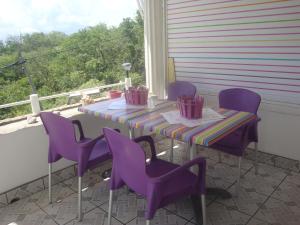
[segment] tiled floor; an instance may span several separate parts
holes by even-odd
[[[218,163],[218,156],[215,151],[198,149],[199,155],[207,156],[207,186],[224,188],[233,194],[234,198],[226,200],[216,197],[207,196],[207,203],[208,225],[300,225],[300,175],[297,171],[300,165],[291,165],[285,161],[281,163],[276,158],[261,154],[258,175],[254,175],[254,168],[251,160],[252,152],[247,152],[246,157],[243,161],[241,185],[239,197],[235,197],[236,159],[228,155],[222,154],[222,163]],[[24,198],[7,206],[1,205],[1,201],[8,201],[0,195],[0,225],[73,225],[103,225],[107,223],[106,213],[108,206],[108,182],[102,180],[100,174],[111,165],[108,163],[84,175],[83,184],[83,203],[84,217],[81,223],[77,222],[77,178],[71,177],[75,172],[71,170],[65,175],[71,178],[61,182],[58,178],[53,188],[53,205],[48,205],[48,189],[40,191],[32,195],[27,185],[16,190],[24,193]],[[112,224],[117,225],[125,224],[132,225],[145,224],[144,216],[145,200],[124,188],[115,193],[114,199]],[[157,211],[155,217],[150,224],[163,225],[196,225],[191,200],[187,198],[177,202]],[[182,163],[188,159],[188,153],[185,149],[183,144],[176,143],[174,159],[177,163]],[[161,158],[168,159],[168,152],[170,140],[163,139],[157,143]],[[275,167],[279,162],[282,168]],[[45,186],[47,186],[47,179],[45,179]]]

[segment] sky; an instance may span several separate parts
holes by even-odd
[[[19,35],[20,32],[23,33],[42,32],[59,31],[69,34],[73,33],[84,27],[96,25],[100,23],[104,23],[110,26],[116,26],[121,22],[123,18],[130,17],[134,17],[138,8],[136,0],[0,0],[0,40],[4,40],[11,35]]]

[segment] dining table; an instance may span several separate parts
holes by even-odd
[[[132,138],[134,129],[139,129],[150,132],[154,132],[157,134],[183,142],[187,143],[189,147],[189,155],[190,161],[196,157],[196,149],[197,145],[209,148],[212,145],[241,127],[255,120],[257,116],[252,113],[232,110],[221,108],[214,108],[214,110],[224,118],[192,127],[180,123],[176,124],[170,124],[163,115],[164,113],[177,110],[176,102],[165,100],[157,100],[154,106],[148,107],[147,105],[143,106],[133,106],[124,104],[124,98],[118,98],[102,101],[88,105],[79,107],[78,110],[83,113],[97,117],[100,119],[110,120],[121,124],[125,126],[129,129],[130,135]],[[231,194],[225,190],[217,188],[211,188],[210,191],[224,198],[230,198]]]

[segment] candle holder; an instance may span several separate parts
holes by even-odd
[[[145,105],[147,104],[148,96],[148,90],[146,87],[140,86],[142,87],[129,87],[129,89],[127,90],[125,90],[125,95],[124,93],[127,105],[128,104],[135,105]]]
[[[190,119],[198,119],[202,118],[202,113],[204,102],[204,98],[201,96],[191,97],[193,96],[179,96],[177,100],[177,106],[180,112],[180,115],[185,118]]]

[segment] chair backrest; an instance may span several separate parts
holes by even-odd
[[[76,140],[76,136],[73,124],[69,119],[63,117],[50,112],[42,112],[40,115],[46,131],[49,137],[49,162],[53,162],[56,161],[56,158],[63,157],[70,160],[77,161],[77,151],[78,145]]]
[[[233,88],[231,89],[227,89],[220,92],[219,97],[219,106],[222,108],[230,109],[240,111],[250,112],[256,114],[259,107],[261,100],[261,96],[256,93],[252,91],[245,89],[237,88]]]
[[[113,189],[117,188],[118,184],[123,183],[128,184],[129,188],[140,194],[146,194],[146,182],[147,180],[145,154],[142,148],[138,144],[131,140],[127,137],[112,129],[108,128],[103,128],[103,132],[107,141],[108,145],[113,157],[113,166],[111,178],[111,188]]]
[[[182,81],[176,81],[174,82],[169,84],[168,89],[168,100],[175,101],[176,101],[179,96],[192,96],[194,97],[196,93],[196,87],[192,84],[190,82]]]

